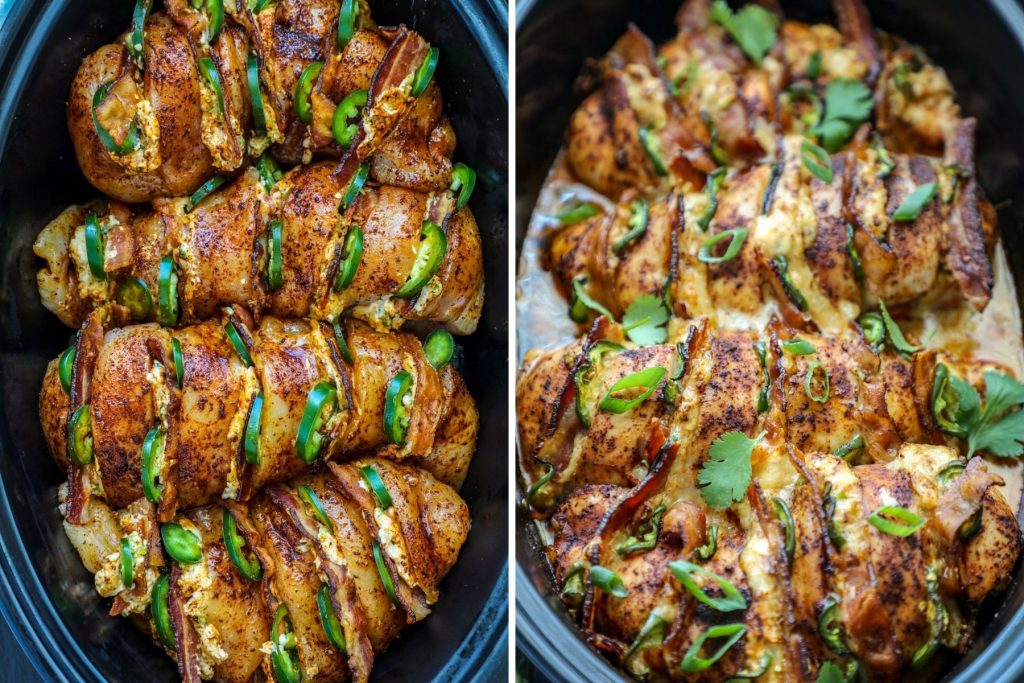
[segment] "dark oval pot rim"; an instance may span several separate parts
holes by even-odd
[[[24,654],[42,679],[65,681],[102,680],[102,676],[69,633],[34,569],[14,518],[8,484],[0,475],[0,611]],[[59,16],[73,0],[51,0],[45,3],[18,0],[5,8],[0,8],[0,159],[6,149],[13,119],[30,73]],[[433,681],[496,680],[504,675],[507,660],[508,630],[507,622],[508,561],[500,573],[476,619]],[[502,0],[479,0],[475,4],[452,0],[452,5],[475,38],[479,49],[508,100],[508,62],[507,57],[508,7]]]
[[[516,557],[516,649],[525,655],[539,672],[551,681],[588,681],[595,683],[629,680],[603,657],[585,643],[564,610],[556,608],[553,604],[557,599],[540,592],[521,565],[522,558]],[[1017,612],[976,657],[965,666],[958,665],[948,683],[992,683],[1024,680],[1024,638],[1020,634],[1024,629],[1024,607]],[[995,9],[1006,28],[1024,53],[1024,11],[1015,0],[985,0]],[[523,26],[542,0],[521,0],[517,5],[515,23],[517,28]],[[528,538],[519,547],[527,546],[530,552],[538,552],[532,530],[522,529],[522,517],[517,515],[517,537],[523,533]],[[521,491],[517,491],[517,499],[521,500]],[[1019,574],[1016,580],[1024,580]]]

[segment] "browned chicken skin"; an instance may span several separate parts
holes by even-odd
[[[34,251],[48,262],[37,277],[43,304],[70,326],[79,326],[90,311],[119,302],[118,287],[124,283],[142,281],[153,302],[139,322],[157,319],[160,259],[170,253],[179,271],[180,325],[214,317],[221,306],[242,305],[257,313],[285,317],[315,316],[332,320],[343,314],[353,314],[387,330],[400,327],[406,320],[438,323],[458,334],[469,334],[476,329],[483,302],[482,253],[477,225],[469,208],[456,209],[454,195],[447,191],[427,194],[392,186],[366,186],[347,207],[341,200],[350,179],[340,177],[328,161],[291,169],[270,188],[254,167],[189,210],[188,198],[164,198],[154,201],[152,213],[131,213],[116,201],[69,207],[39,234]],[[417,296],[402,299],[393,295],[410,276],[421,241],[421,226],[430,219],[446,233],[446,253],[435,275]],[[90,212],[109,228],[104,246],[106,279],[95,278],[84,258],[84,224]],[[348,230],[362,230],[362,254],[351,283],[342,290],[334,284]],[[268,282],[268,234],[273,221],[281,221],[281,286],[272,292]]]
[[[376,653],[382,652],[404,627],[424,618],[437,598],[437,584],[452,567],[469,530],[468,509],[455,490],[421,469],[369,457],[298,478],[286,485],[276,484],[246,503],[221,502],[177,514],[172,520],[198,539],[201,557],[196,564],[181,563],[163,550],[155,510],[144,498],[119,511],[96,499],[88,501],[80,523],[65,522],[65,528],[104,597],[114,597],[114,612],[139,617],[153,635],[157,632],[152,616],[153,587],[162,575],[171,578],[167,604],[174,635],[173,648],[165,648],[176,660],[183,681],[211,679],[232,683],[274,679],[275,658],[281,657],[271,638],[275,615],[283,610],[297,644],[283,653],[294,661],[303,681],[367,681]],[[240,552],[260,568],[257,576],[245,576],[232,558],[223,524],[228,519],[244,543]],[[337,620],[344,651],[328,640],[319,600],[322,593]],[[386,508],[365,490],[364,470],[375,472],[391,498]],[[121,538],[131,549],[132,588],[124,587],[119,563]],[[302,500],[311,490],[320,511]]]
[[[418,97],[412,95],[413,75],[425,59],[429,47],[418,34],[403,27],[382,29],[373,22],[366,3],[361,3],[355,36],[342,48],[337,36],[339,0],[281,0],[256,13],[246,1],[227,2],[225,24],[211,44],[208,15],[184,0],[173,0],[146,21],[143,63],[136,63],[127,47],[128,35],[86,57],[77,74],[69,97],[68,124],[81,168],[92,184],[115,199],[131,203],[191,193],[216,170],[230,174],[269,148],[276,159],[289,164],[307,163],[315,156],[342,157],[353,167],[381,155],[370,167],[375,180],[421,191],[440,191],[451,185],[451,158],[455,145],[454,132],[443,113],[440,88],[434,82]],[[331,124],[337,104],[357,90],[369,90],[369,98],[354,141],[343,149],[335,140]],[[304,123],[295,111],[294,94],[302,72],[313,63],[327,64],[312,83],[310,124]],[[250,55],[256,60],[266,130],[256,129],[247,69]],[[211,86],[198,62],[209,59],[221,92]],[[113,83],[106,98],[93,110],[94,95],[108,83]],[[112,150],[100,137],[101,126],[116,144],[129,150]]]

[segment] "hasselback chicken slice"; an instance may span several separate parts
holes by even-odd
[[[403,27],[382,30],[373,23],[366,4],[339,3],[335,0],[283,0],[266,7],[230,2],[214,13],[181,0],[168,3],[166,11],[146,17],[150,0],[139,0],[134,23],[123,38],[86,57],[76,76],[69,99],[68,123],[80,165],[91,183],[117,200],[136,202],[191,193],[216,170],[231,173],[272,146],[272,154],[286,163],[309,162],[314,154],[343,158],[353,169],[382,149],[384,157],[370,169],[376,179],[422,191],[441,191],[452,183],[453,130],[443,113],[440,90],[432,78],[438,55],[418,34]]]
[[[583,323],[589,318],[587,296],[620,319],[643,296],[663,297],[675,317],[708,317],[727,327],[739,324],[762,326],[772,311],[779,311],[792,326],[842,333],[862,311],[882,301],[891,306],[911,303],[952,308],[965,301],[982,311],[992,296],[994,214],[974,182],[946,172],[953,167],[939,159],[886,154],[886,161],[872,150],[859,159],[849,153],[831,157],[832,178],[826,183],[808,167],[798,138],[788,136],[780,145],[780,161],[712,179],[702,192],[675,191],[658,200],[648,200],[629,189],[613,211],[594,206],[592,216],[554,228],[545,262],[570,302],[570,317]],[[921,188],[935,188],[934,197],[909,215],[902,210],[910,194]],[[975,122],[968,120],[960,126],[964,144],[971,148]]]
[[[320,681],[367,680],[376,654],[384,650],[406,625],[424,618],[438,598],[437,586],[454,563],[469,528],[468,509],[455,491],[423,470],[378,459],[364,459],[270,487],[247,503],[222,502],[181,513],[160,525],[152,505],[142,498],[120,511],[95,498],[88,501],[80,522],[65,521],[65,528],[104,597],[114,597],[114,612],[133,616],[177,662],[183,681],[213,680],[242,683],[256,679]]]
[[[54,458],[70,472],[68,518],[76,521],[88,496],[96,496],[119,508],[143,496],[157,507],[161,521],[179,510],[224,499],[247,500],[269,482],[284,481],[307,471],[316,463],[371,453],[423,466],[453,486],[462,482],[475,446],[479,416],[465,386],[449,363],[434,369],[419,340],[411,335],[380,333],[354,320],[336,324],[265,317],[257,328],[238,308],[221,319],[173,331],[150,324],[115,328],[105,333],[95,315],[83,328],[75,345],[49,365],[40,396],[40,417]]]
[[[689,184],[696,190],[716,167],[743,168],[778,155],[777,131],[809,136],[834,154],[852,142],[857,149],[864,146],[864,135],[854,135],[863,123],[876,128],[896,152],[938,154],[951,147],[960,115],[952,87],[943,70],[930,63],[920,51],[894,39],[881,43],[860,0],[839,0],[834,3],[841,31],[824,24],[811,25],[782,19],[760,5],[741,10],[746,20],[761,28],[760,41],[735,33],[732,10],[723,3],[706,0],[686,0],[677,15],[678,36],[658,48],[633,25],[603,60],[593,65],[580,82],[596,88],[574,113],[567,132],[566,149],[568,165],[579,180],[614,200],[629,187],[655,197],[673,185]]]
[[[472,333],[481,314],[483,295],[482,250],[478,228],[470,210],[452,192],[422,193],[397,187],[365,184],[365,168],[350,176],[339,175],[328,161],[299,167],[281,175],[271,160],[262,157],[259,164],[196,202],[196,198],[156,199],[151,213],[135,212],[115,201],[71,206],[42,230],[33,248],[48,263],[36,275],[43,303],[68,325],[79,326],[90,311],[115,304],[126,307],[137,322],[156,320],[166,325],[189,324],[210,318],[224,305],[242,305],[256,313],[287,317],[315,316],[332,320],[349,312],[382,328],[398,328],[406,321],[439,322],[458,334]]]

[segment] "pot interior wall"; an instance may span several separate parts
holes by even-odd
[[[932,59],[946,69],[957,91],[963,112],[979,119],[977,148],[980,183],[998,210],[1000,227],[1019,293],[1024,292],[1024,176],[1019,159],[1024,158],[1024,131],[1020,126],[1024,92],[1019,86],[1024,69],[1024,21],[1012,0],[964,3],[953,0],[865,0],[876,26],[921,45]],[[628,2],[621,0],[527,0],[518,4],[516,106],[517,148],[516,243],[520,248],[538,192],[562,142],[569,119],[583,96],[572,87],[586,60],[603,56],[632,20],[658,44],[674,35],[674,15],[682,1]],[[517,517],[517,592],[519,644],[535,659],[549,657],[555,661],[537,663],[556,680],[568,680],[570,671],[589,680],[617,680],[621,678],[583,644],[557,598],[551,593],[549,571],[538,549],[533,528],[520,506]],[[1006,593],[991,598],[979,620],[981,626],[973,648],[948,676],[972,680],[1008,673],[998,667],[981,673],[971,665],[1008,625],[1024,603],[1024,587],[1018,566],[1017,579]],[[799,20],[836,22],[829,3],[823,0],[781,0],[788,17]]]
[[[8,509],[0,509],[0,537],[6,565],[0,573],[0,601],[30,656],[55,680],[177,681],[175,665],[126,620],[107,617],[108,601],[101,600],[62,530],[54,492],[64,478],[51,461],[40,430],[37,409],[38,391],[47,362],[67,346],[70,333],[39,302],[34,275],[41,262],[32,254],[31,245],[40,228],[66,206],[99,195],[79,173],[65,125],[65,103],[70,84],[80,59],[127,28],[133,1],[61,0],[54,2],[21,0],[28,18],[0,49],[9,49],[0,66],[0,100],[8,105],[0,113],[0,141],[6,140],[0,159],[0,241],[6,246],[0,261],[0,497],[6,496]],[[483,235],[487,299],[479,332],[462,343],[461,367],[482,415],[480,450],[462,492],[470,507],[474,526],[458,563],[441,586],[441,598],[429,620],[411,628],[378,660],[373,680],[451,679],[479,667],[504,635],[506,590],[507,468],[507,345],[507,70],[504,10],[496,1],[453,3],[448,0],[371,0],[379,24],[404,22],[422,32],[442,53],[437,73],[459,141],[457,156],[482,171],[471,205]]]

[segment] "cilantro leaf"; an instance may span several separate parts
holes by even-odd
[[[622,322],[623,327],[629,339],[640,346],[648,346],[665,342],[667,338],[667,333],[665,326],[669,318],[669,312],[661,298],[650,294],[646,294],[639,297],[630,304],[625,313]]]
[[[957,395],[958,404],[955,422],[968,433],[968,458],[980,450],[999,457],[1015,457],[1024,454],[1024,411],[1016,410],[1009,412],[1013,407],[1024,403],[1024,384],[1003,373],[989,371],[983,374],[986,386],[986,400],[983,410],[980,405],[980,397],[976,389],[968,382],[956,377],[950,377],[950,383]]]
[[[857,127],[869,118],[874,104],[871,92],[862,81],[848,79],[837,79],[829,83],[825,89],[825,112],[822,120],[813,132],[820,137],[823,145],[828,152],[835,153],[852,137]]]
[[[731,431],[723,434],[713,442],[708,452],[708,458],[702,467],[697,479],[701,487],[700,492],[705,501],[713,508],[724,509],[744,497],[752,477],[751,455],[754,447],[764,435],[764,431],[753,439],[738,431]]]
[[[746,5],[738,13],[733,13],[725,0],[715,0],[710,9],[710,19],[723,27],[752,62],[759,65],[765,55],[775,43],[777,36],[778,19],[773,13],[758,5]]]

